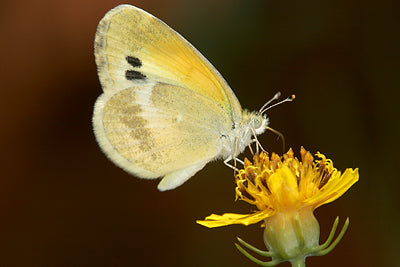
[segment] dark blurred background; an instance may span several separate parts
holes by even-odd
[[[234,244],[236,235],[263,249],[262,229],[257,225],[207,229],[194,222],[210,214],[229,212],[246,213],[254,208],[246,203],[234,202],[234,185],[231,171],[219,161],[210,164],[187,183],[173,191],[161,193],[155,188],[158,182],[134,178],[111,163],[100,150],[93,135],[91,121],[93,103],[101,92],[94,61],[93,42],[97,23],[108,10],[123,2],[135,5],[157,16],[183,35],[209,59],[230,84],[243,106],[251,110],[258,109],[279,90],[285,96],[296,93],[296,101],[270,110],[271,127],[283,133],[286,139],[286,145],[298,152],[301,145],[314,153],[320,151],[332,159],[338,169],[360,167],[360,181],[338,200],[315,211],[321,226],[321,241],[325,240],[336,215],[343,220],[350,216],[350,228],[335,250],[326,256],[309,258],[306,266],[398,266],[399,237],[399,176],[397,172],[399,125],[399,1],[277,1],[263,0],[243,1],[215,0],[129,1],[125,2],[97,0],[80,1],[16,0],[1,3],[0,80],[2,84],[1,114],[0,243],[0,266],[256,266],[236,250]],[[282,152],[282,143],[269,131],[259,139],[269,151]]]

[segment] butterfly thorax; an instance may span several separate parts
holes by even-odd
[[[233,123],[231,132],[228,134],[224,134],[221,139],[222,147],[221,155],[224,159],[229,158],[233,158],[242,152],[251,143],[253,138],[258,135],[263,133],[266,130],[269,123],[269,119],[264,115],[257,112],[251,112],[247,110],[243,110],[241,120]]]

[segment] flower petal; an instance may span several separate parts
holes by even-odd
[[[330,198],[318,205],[317,207],[331,202],[342,196],[349,188],[359,180],[359,177],[358,168],[355,169],[347,168],[340,178],[340,183],[339,181],[334,189],[334,190],[336,194],[334,195]]]
[[[276,172],[272,174],[267,182],[272,196],[276,199],[276,205],[283,207],[290,206],[297,202],[299,197],[299,192],[296,178],[292,171],[285,165],[282,165]]]
[[[315,205],[315,209],[320,206],[331,202],[342,196],[352,185],[358,181],[359,177],[358,168],[354,169],[348,168],[341,176],[339,173],[338,177],[334,177],[316,194],[304,202],[311,205]]]
[[[275,211],[268,209],[267,209],[251,214],[243,214],[227,213],[220,215],[213,214],[205,218],[205,220],[196,220],[197,223],[210,228],[218,227],[235,224],[239,224],[248,225],[256,223],[272,215]]]

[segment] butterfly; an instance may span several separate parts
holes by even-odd
[[[268,128],[269,121],[265,113],[265,105],[259,112],[250,112],[242,108],[237,98],[225,80],[204,56],[179,34],[163,22],[140,8],[129,5],[119,5],[108,12],[99,22],[95,38],[95,59],[103,92],[98,98],[94,106],[93,125],[95,136],[99,145],[108,158],[124,170],[138,177],[152,179],[163,177],[157,188],[161,191],[173,189],[181,185],[212,160],[222,158],[227,166],[240,153]]]

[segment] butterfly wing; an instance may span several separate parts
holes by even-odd
[[[240,117],[242,111],[239,103],[233,92],[219,73],[189,42],[163,22],[157,18],[139,8],[128,5],[120,5],[108,12],[98,25],[95,41],[95,54],[99,75],[104,91],[123,89],[135,83],[141,84],[145,79],[187,88],[217,101],[229,112],[233,119]]]
[[[127,171],[143,178],[155,178],[165,176],[159,186],[160,191],[175,188],[188,179],[208,162],[219,155],[221,148],[219,142],[221,135],[230,131],[233,123],[241,119],[241,107],[234,94],[218,72],[201,54],[182,37],[157,18],[138,8],[128,5],[122,5],[110,10],[99,23],[95,40],[95,54],[99,76],[104,92],[98,99],[95,105],[93,121],[96,138],[106,155],[115,163]]]
[[[100,96],[95,105],[93,121],[96,137],[102,149],[111,160],[127,171],[143,178],[154,178],[165,176],[163,184],[159,185],[160,190],[171,189],[183,183],[208,162],[218,155],[220,148],[220,129],[214,126],[218,124],[221,128],[230,123],[230,119],[216,116],[212,117],[208,114],[219,113],[223,111],[208,99],[193,93],[185,88],[172,85],[157,83],[149,83],[145,85],[133,86],[120,90],[113,94],[104,94]]]

